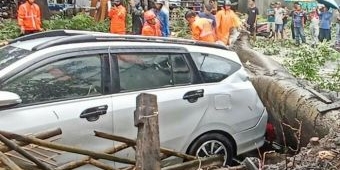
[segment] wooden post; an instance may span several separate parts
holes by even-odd
[[[134,123],[136,127],[138,127],[137,139],[136,143],[137,147],[136,152],[136,170],[161,170],[160,157],[160,147],[159,132],[158,115],[157,96],[150,94],[142,93],[137,96],[136,105],[136,110],[134,114]]]
[[[93,8],[97,7],[98,0],[91,0],[91,7],[92,7],[90,10],[90,15],[91,17],[95,17],[96,12],[97,14],[97,9],[92,9]]]
[[[98,20],[96,21],[104,21],[104,20],[108,13],[108,9],[107,6],[108,0],[100,0],[100,7],[98,11],[97,12]]]

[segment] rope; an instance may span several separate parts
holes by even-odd
[[[155,111],[153,115],[143,116],[139,116],[139,119],[144,118],[148,118],[158,116],[159,112],[157,110],[156,113]]]

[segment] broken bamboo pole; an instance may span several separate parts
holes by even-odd
[[[90,164],[97,167],[102,169],[105,170],[119,170],[117,169],[112,167],[97,160],[90,158],[89,161]]]
[[[31,143],[42,146],[58,150],[66,151],[68,152],[75,153],[79,154],[86,155],[90,156],[94,158],[101,159],[109,160],[121,163],[130,164],[135,164],[135,161],[133,160],[117,157],[109,154],[104,153],[100,153],[93,151],[78,148],[65,145],[61,144],[57,144],[49,142],[47,142],[43,140],[32,137],[20,135],[18,134],[12,134],[13,138],[19,141],[25,142],[27,143]]]
[[[122,170],[134,170],[135,168],[135,166],[129,166],[131,167],[126,167],[119,169]]]
[[[211,156],[213,157],[202,158],[195,160],[178,164],[177,164],[170,166],[165,167],[160,170],[195,170],[206,167],[211,166],[222,166],[224,161],[223,157],[221,156]]]
[[[57,170],[65,170],[74,169],[82,166],[86,164],[88,164],[87,163],[91,157],[87,156],[79,160],[73,161],[60,166],[54,169]],[[102,152],[109,154],[113,154],[129,147],[131,147],[130,146],[126,144],[122,144],[116,147],[112,147],[105,150]]]
[[[2,142],[6,145],[20,154],[26,158],[33,162],[40,168],[44,170],[52,170],[52,168],[48,167],[48,166],[41,162],[33,156],[29,154],[29,153],[24,150],[19,146],[2,135],[0,133],[0,138],[1,142]]]
[[[142,93],[137,96],[136,103],[136,109],[134,113],[134,125],[138,128],[136,144],[136,170],[161,170],[160,148],[159,129],[157,97],[156,95],[144,93]]]
[[[0,160],[3,164],[7,166],[12,170],[23,170],[9,158],[2,152],[0,152]]]
[[[120,142],[125,143],[131,146],[132,146],[136,145],[136,141],[131,139],[115,135],[109,134],[104,132],[94,131],[95,135],[95,136],[111,140]],[[188,160],[195,160],[196,158],[196,157],[191,155],[185,154],[168,149],[161,147],[160,150],[160,152],[166,154],[166,155],[175,156]]]
[[[46,139],[62,134],[62,132],[60,128],[55,128],[57,129],[51,129],[41,132],[37,133],[33,135],[35,138],[42,139]],[[12,136],[13,133],[5,131],[0,131],[0,135],[1,134],[7,138],[9,139],[13,139]],[[3,152],[7,152],[13,150],[8,147],[4,145],[2,146],[0,146],[0,151]],[[16,142],[17,145],[22,146],[28,145],[28,143],[20,142]]]

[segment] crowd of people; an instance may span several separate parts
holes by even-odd
[[[257,21],[259,17],[259,11],[255,4],[255,0],[248,0],[248,6],[246,22],[243,23],[231,8],[232,4],[229,0],[225,0],[222,8],[216,11],[212,0],[207,4],[203,4],[203,11],[197,13],[191,10],[186,12],[185,17],[191,30],[192,39],[200,41],[230,45],[234,41],[239,29],[246,28],[256,38],[256,31]],[[308,13],[301,9],[301,5],[298,2],[294,3],[294,8],[290,10],[279,2],[275,3],[271,3],[266,12],[268,27],[268,32],[273,32],[274,40],[283,39],[287,38],[286,32],[288,20],[291,20],[291,32],[292,38],[296,40],[296,44],[306,43],[305,28],[307,22],[310,22],[309,30],[312,36],[311,45],[315,46],[319,42],[324,40],[329,41],[331,38],[331,26],[333,13],[329,11],[328,7],[323,5],[314,9]],[[142,7],[140,1],[134,0],[130,0],[129,3],[132,16],[132,34],[148,36],[155,36],[170,37],[170,32],[169,9],[165,7],[165,0],[156,0],[151,8]],[[26,3],[20,5],[18,12],[18,23],[21,29],[21,34],[28,34],[42,31],[40,11],[39,6],[32,0],[27,0]],[[108,2],[108,16],[111,20],[110,25],[110,32],[114,34],[126,34],[126,24],[127,8],[122,4],[122,0],[114,0]],[[337,30],[336,45],[340,45],[340,17],[337,17]]]
[[[233,32],[241,27],[242,24],[239,18],[231,8],[232,4],[229,0],[225,0],[222,9],[213,14],[214,8],[213,3],[204,4],[203,7],[204,11],[197,13],[191,10],[187,11],[185,15],[185,18],[188,22],[192,35],[192,39],[200,41],[218,43],[229,45],[233,41],[229,38]],[[170,37],[169,10],[164,6],[165,0],[156,0],[151,8],[142,7],[139,0],[130,0],[129,2],[132,18],[132,34],[136,35]],[[20,5],[18,12],[18,23],[20,27],[22,35],[38,32],[43,30],[42,28],[40,10],[39,6],[32,0],[26,0],[26,3]],[[108,16],[110,19],[110,32],[114,34],[126,34],[126,26],[127,8],[122,4],[122,0],[114,0],[108,2]],[[254,0],[249,1],[254,2]]]
[[[302,10],[300,2],[295,2],[292,10],[290,10],[279,2],[276,3],[271,3],[269,8],[267,9],[267,13],[268,31],[273,32],[274,38],[275,40],[288,38],[287,33],[287,26],[288,20],[291,20],[291,26],[290,24],[292,38],[295,39],[297,45],[300,45],[302,43],[307,43],[305,31],[309,31],[311,36],[311,40],[310,45],[315,46],[320,42],[325,41],[331,41],[331,33],[333,17],[333,12],[330,11],[329,7],[322,5],[315,7],[309,12]],[[340,28],[339,24],[340,22],[340,18],[338,15],[336,18],[337,28],[336,45],[340,45]],[[309,23],[309,28],[306,28],[307,23]]]
[[[215,15],[213,13],[214,8],[212,2],[203,5],[203,11],[198,13],[194,11],[190,10],[186,12],[185,17],[191,29],[192,39],[212,43],[220,43],[226,45],[230,45],[232,40],[230,37],[233,31],[239,29],[242,24],[238,16],[231,9],[232,3],[228,0],[226,0],[221,10],[217,11]],[[164,5],[164,0],[156,0],[154,6],[149,10],[144,11],[140,3],[135,3],[135,0],[130,0],[132,19],[132,33],[136,35],[170,37],[169,10]],[[126,33],[121,31],[125,30],[125,19],[126,11],[119,0],[114,0],[113,6],[109,10],[109,17],[111,20],[110,32],[116,34],[124,34]],[[250,1],[255,3],[255,0],[250,0]]]

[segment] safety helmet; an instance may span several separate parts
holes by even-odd
[[[164,0],[156,0],[155,3],[158,4],[164,4]]]
[[[224,5],[230,5],[228,6],[232,5],[231,1],[229,0],[225,0],[224,3]]]
[[[144,20],[150,20],[156,18],[156,16],[153,11],[149,10],[150,11],[146,11],[144,14]]]

